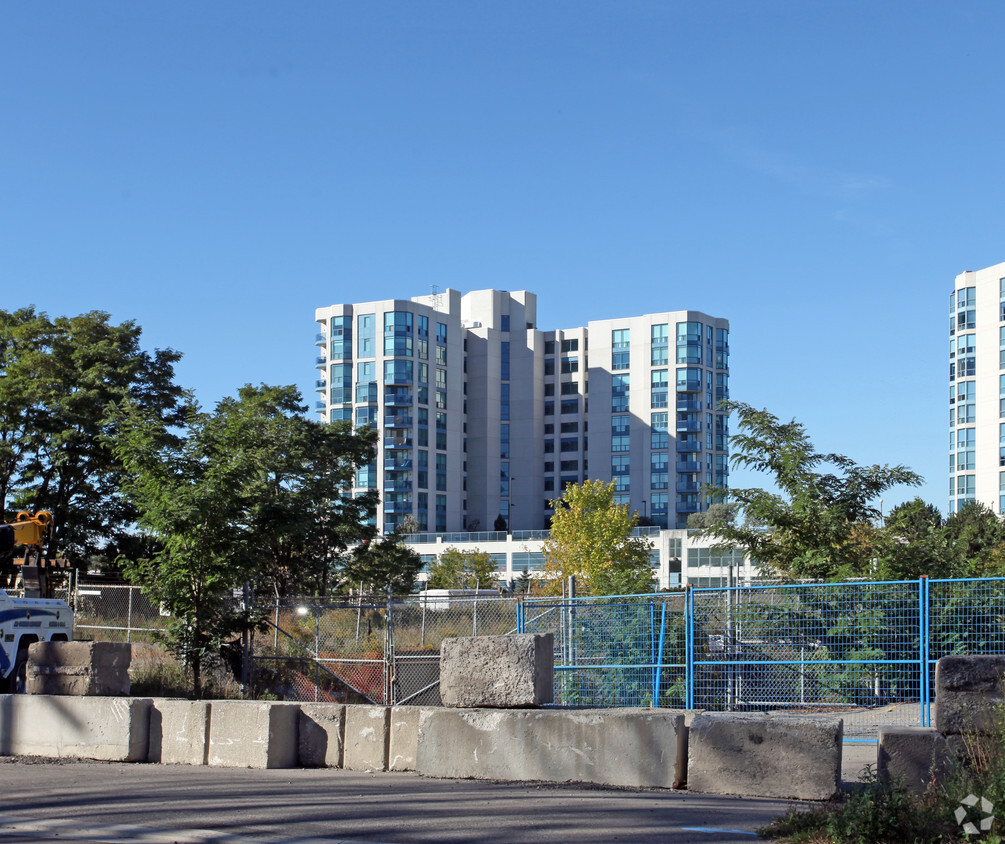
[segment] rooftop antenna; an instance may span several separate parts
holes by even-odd
[[[430,297],[434,310],[441,311],[441,297],[439,285],[433,284],[431,287],[431,293]]]

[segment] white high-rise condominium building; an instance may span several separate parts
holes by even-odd
[[[379,528],[388,533],[407,515],[413,515],[423,531],[491,530],[500,517],[511,530],[543,529],[553,511],[548,507],[567,484],[595,478],[616,483],[616,496],[656,526],[682,528],[690,514],[708,507],[701,490],[707,485],[727,486],[727,416],[717,409],[728,394],[728,321],[689,310],[591,322],[586,327],[542,332],[536,325],[536,295],[527,291],[449,291],[410,299],[336,305],[317,309],[320,417],[374,426],[379,433],[377,461],[357,474],[357,488],[380,491]]]
[[[983,503],[1000,513],[1005,512],[1005,262],[981,270],[964,272],[957,276],[950,298],[950,465],[949,512],[956,512],[964,502],[975,500]]]

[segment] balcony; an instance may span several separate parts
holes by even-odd
[[[678,393],[698,392],[702,392],[703,387],[701,381],[693,381],[689,382],[677,383],[676,389]]]
[[[315,406],[316,410],[322,411],[327,409],[327,402],[319,400],[315,402]]]
[[[327,380],[320,379],[315,381],[315,387],[317,391],[322,391],[326,390],[327,386]]]
[[[681,472],[698,472],[702,470],[702,463],[698,461],[681,460],[676,463],[676,471]]]
[[[327,363],[327,357],[323,356],[317,356],[315,363],[316,367],[324,367]]]
[[[686,398],[682,398],[678,397],[676,408],[678,412],[689,412],[700,411],[702,408],[702,403],[700,399]]]
[[[383,467],[386,471],[397,471],[410,470],[414,464],[411,456],[404,458],[393,458],[384,460]]]
[[[316,345],[323,346],[327,343],[327,336],[323,333],[317,333],[315,337],[315,341]]]
[[[412,511],[412,507],[411,502],[384,502],[383,507],[383,512],[386,514],[410,514]]]
[[[702,450],[701,442],[684,442],[678,441],[676,450],[679,452],[698,452]]]
[[[413,423],[413,417],[410,415],[399,415],[389,415],[384,417],[384,425],[388,427],[411,427]]]
[[[385,480],[384,487],[384,494],[394,492],[411,492],[413,488],[411,479],[404,479],[402,480],[389,481]]]
[[[678,502],[676,506],[676,513],[691,513],[698,512],[700,508],[699,504],[696,502],[683,502],[685,503]]]
[[[702,484],[691,481],[678,481],[676,484],[676,492],[691,492],[696,493],[701,491]]]
[[[385,449],[411,449],[413,444],[412,436],[403,436],[385,437],[383,441],[383,445]]]
[[[678,420],[676,423],[676,431],[681,432],[700,432],[702,429],[700,420]]]
[[[384,396],[384,402],[385,406],[411,406],[413,402],[412,392],[408,391],[387,391]]]

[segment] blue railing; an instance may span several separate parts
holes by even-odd
[[[922,578],[909,581],[771,585],[689,589],[677,593],[578,599],[528,599],[519,617],[522,632],[552,632],[555,637],[556,704],[595,706],[664,706],[694,709],[841,715],[847,734],[855,737],[885,724],[931,726],[935,667],[938,657],[950,654],[1005,654],[1005,579],[933,580]]]

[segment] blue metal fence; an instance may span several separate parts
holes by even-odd
[[[912,581],[774,585],[689,589],[677,593],[578,599],[527,599],[517,620],[522,632],[552,632],[555,637],[556,703],[565,705],[686,707],[694,709],[842,715],[849,737],[871,734],[881,724],[930,726],[936,660],[945,654],[1005,653],[1005,579],[937,580],[921,579]]]

